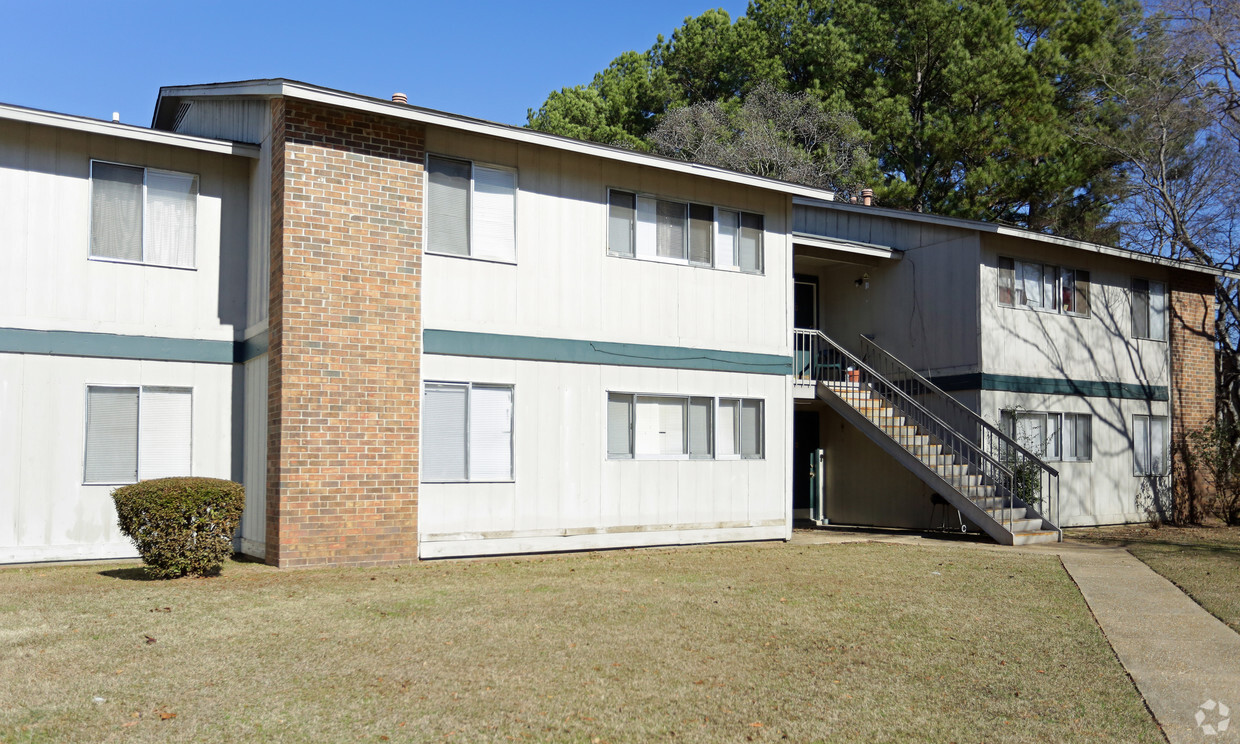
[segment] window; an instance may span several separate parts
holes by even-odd
[[[510,262],[515,262],[515,213],[517,186],[516,172],[509,169],[483,166],[467,161],[428,155],[428,185],[427,248],[428,252]]]
[[[424,480],[431,482],[508,481],[513,480],[513,390],[511,386],[435,382],[426,384],[423,405],[423,434],[422,443]]]
[[[1001,427],[1004,432],[1022,446],[1045,460],[1087,461],[1092,459],[1092,415],[1086,414],[1038,412],[1020,410],[1005,410],[1000,412]]]
[[[1090,272],[1080,269],[1075,269],[998,257],[998,302],[1002,306],[1022,307],[1083,316],[1089,316],[1089,294]]]
[[[198,187],[197,176],[98,161],[91,161],[91,196],[90,257],[95,258],[193,269],[195,262],[195,233]]]
[[[118,387],[87,386],[86,438],[84,484],[123,484],[156,478],[192,475],[191,444],[192,394],[189,389],[158,387]]]
[[[708,397],[666,396],[608,393],[607,422],[608,457],[614,459],[757,459],[763,458],[763,401],[747,399],[716,399]]]
[[[723,209],[707,205],[669,200],[617,190],[609,190],[608,251],[613,255],[642,258],[758,273],[763,272],[763,247],[764,219],[761,215]]]
[[[1134,461],[1134,475],[1165,475],[1168,470],[1167,454],[1168,450],[1168,419],[1164,417],[1141,415],[1133,415]]]
[[[1134,338],[1158,340],[1166,340],[1166,287],[1165,283],[1133,278],[1131,295],[1132,313],[1132,334]]]

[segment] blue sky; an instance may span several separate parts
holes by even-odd
[[[659,32],[667,36],[687,17],[721,6],[736,18],[748,3],[701,0],[629,0],[621,14],[602,10],[617,5],[591,2],[472,2],[453,0],[370,3],[363,2],[165,1],[57,2],[53,0],[0,0],[5,29],[0,36],[0,102],[106,119],[117,110],[125,123],[149,126],[159,86],[280,76],[384,99],[397,90],[408,93],[409,103],[512,124],[524,124],[526,108],[538,106],[552,89],[585,83],[621,51],[650,48]]]

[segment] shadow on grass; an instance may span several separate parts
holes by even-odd
[[[104,577],[132,581],[157,581],[161,580],[148,572],[145,566],[140,566],[136,567],[120,568],[100,571],[99,575]]]
[[[262,561],[238,554],[230,558],[217,570],[200,577],[176,577],[162,578],[149,571],[147,566],[143,565],[109,569],[98,572],[99,576],[128,581],[171,581],[187,578],[220,578],[224,572],[233,567],[238,567],[244,565],[261,565]]]

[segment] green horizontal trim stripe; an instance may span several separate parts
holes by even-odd
[[[234,342],[234,362],[239,363],[247,362],[267,352],[269,344],[269,332],[265,330],[243,341]]]
[[[705,349],[509,335],[428,329],[424,332],[423,341],[424,353],[431,354],[590,364],[690,369],[781,375],[790,375],[793,371],[793,357],[785,356]]]
[[[136,359],[161,361],[215,363],[233,363],[235,358],[234,342],[126,335],[73,331],[52,331],[0,328],[0,352],[87,357]]]
[[[946,391],[977,390],[1066,395],[1150,401],[1168,401],[1169,395],[1167,386],[1088,380],[1077,380],[1062,378],[1047,378],[981,373],[971,373],[934,377],[931,381]]]

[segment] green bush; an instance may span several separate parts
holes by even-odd
[[[118,488],[112,492],[120,528],[135,544],[149,571],[158,578],[172,578],[189,575],[200,576],[216,574],[224,561],[232,555],[232,538],[244,509],[244,487],[237,483],[219,479],[196,477],[174,477],[144,481]]]

